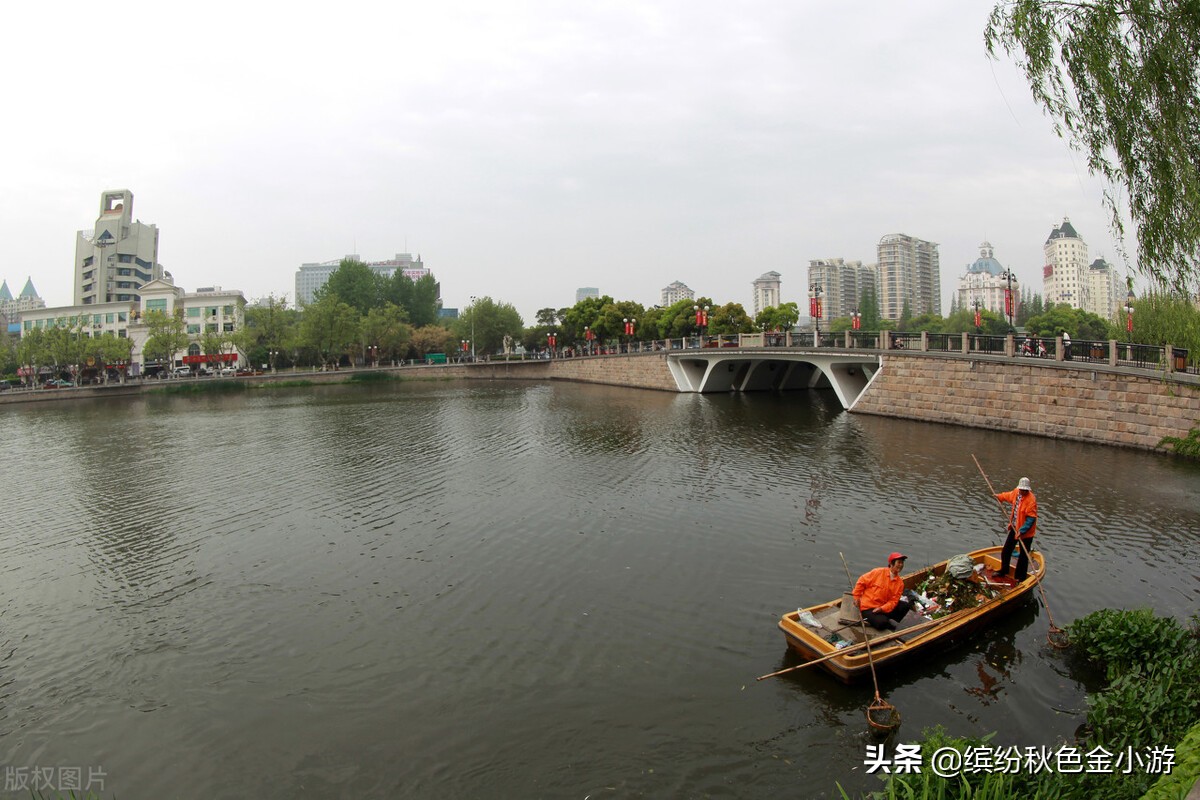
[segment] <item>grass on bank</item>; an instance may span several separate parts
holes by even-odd
[[[884,789],[863,796],[875,800],[990,800],[1013,797],[1034,800],[1123,800],[1183,798],[1200,776],[1200,630],[1200,616],[1193,616],[1189,627],[1170,617],[1156,617],[1152,611],[1102,609],[1073,622],[1068,628],[1073,654],[1072,672],[1103,672],[1103,688],[1088,697],[1087,720],[1075,745],[1082,755],[1098,747],[1115,754],[1127,751],[1144,754],[1152,748],[1176,746],[1175,762],[1169,775],[1150,774],[1136,768],[1128,774],[1091,772],[1073,773],[1019,771],[1013,774],[993,773],[939,777],[926,767],[920,773],[883,775]],[[987,743],[982,739],[953,737],[940,727],[924,731],[920,751],[925,756],[942,747],[953,747],[961,752]]]

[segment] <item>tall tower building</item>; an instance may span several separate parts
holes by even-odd
[[[780,304],[781,274],[774,271],[769,271],[753,281],[753,316],[757,316],[763,309],[770,307],[776,307]]]
[[[906,302],[912,316],[930,313],[940,315],[940,264],[937,244],[904,234],[890,234],[883,237],[878,244],[877,283],[881,314],[885,319],[898,320],[902,315]]]
[[[875,290],[875,269],[871,266],[864,266],[861,261],[846,261],[842,258],[809,260],[808,285],[810,290],[815,285],[820,285],[822,294],[822,315],[826,320],[850,316],[858,306],[863,293],[867,289]]]
[[[1043,284],[1044,300],[1047,305],[1065,303],[1077,308],[1086,309],[1089,303],[1087,296],[1089,289],[1087,275],[1088,265],[1087,246],[1072,226],[1068,218],[1064,218],[1062,225],[1053,229],[1044,245],[1045,265],[1043,269]],[[1111,312],[1102,315],[1107,319]]]
[[[163,270],[158,261],[159,232],[156,226],[135,221],[132,216],[133,195],[129,190],[112,190],[102,193],[99,215],[92,230],[79,231],[76,239],[74,306],[114,302],[139,302],[138,290],[145,284],[163,277]]]

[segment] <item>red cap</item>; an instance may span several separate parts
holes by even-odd
[[[887,562],[889,565],[893,562],[898,559],[906,559],[906,556],[898,552],[894,552],[889,555]]]

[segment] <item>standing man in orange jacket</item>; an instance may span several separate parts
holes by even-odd
[[[858,579],[852,592],[864,620],[877,630],[895,629],[894,623],[902,619],[910,608],[908,601],[903,598],[904,584],[899,575],[907,557],[899,552],[893,552],[888,557],[888,566],[877,568],[866,573]]]
[[[1014,578],[1019,582],[1025,579],[1028,573],[1029,553],[1037,528],[1037,502],[1028,477],[1022,477],[1015,490],[996,494],[997,499],[1011,504],[1007,536],[1000,558],[1001,569],[992,574],[996,577],[1007,577],[1010,558],[1014,548],[1019,546],[1019,553]]]

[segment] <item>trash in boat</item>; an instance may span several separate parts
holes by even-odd
[[[824,626],[815,617],[811,612],[804,610],[798,610],[798,619],[804,624],[810,627],[817,628],[821,628]]]

